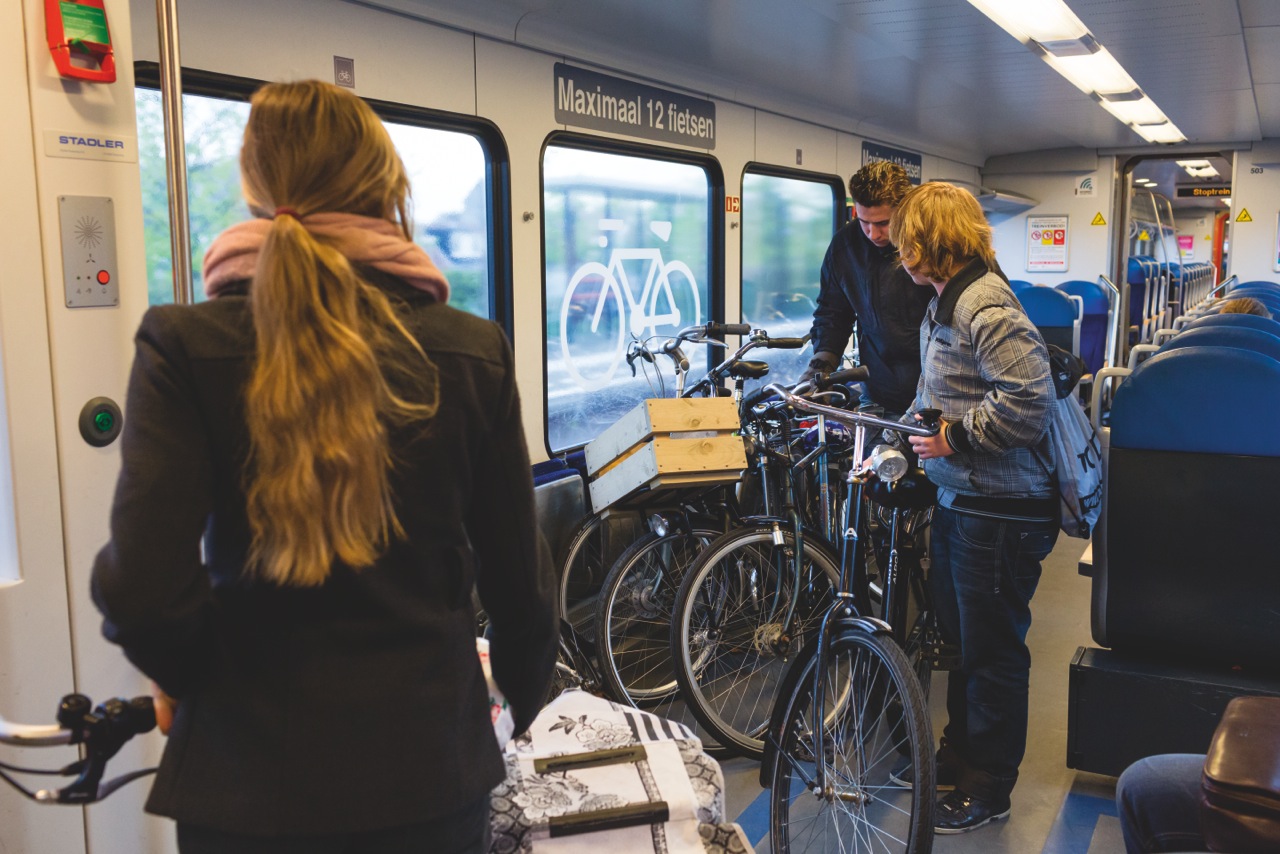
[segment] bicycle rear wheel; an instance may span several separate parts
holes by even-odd
[[[639,706],[669,698],[678,690],[670,652],[671,617],[677,592],[687,570],[702,549],[718,535],[715,531],[697,530],[691,533],[674,532],[662,537],[652,532],[638,539],[618,558],[601,588],[596,619],[596,643],[605,684],[616,698]]]
[[[807,639],[813,637],[838,585],[838,561],[824,548],[806,541],[797,580],[794,562],[794,535],[781,532],[782,545],[776,544],[772,525],[731,531],[710,543],[687,573],[678,595],[671,636],[671,651],[681,692],[697,720],[726,748],[755,760],[763,756],[764,736],[785,668]]]
[[[848,628],[830,641],[823,679],[822,748],[814,731],[814,693],[818,656],[810,653],[787,678],[788,693],[780,698],[781,710],[773,723],[779,751],[770,773],[770,839],[774,854],[845,852],[896,852],[926,854],[932,848],[935,777],[931,727],[927,705],[906,655],[889,636]],[[900,767],[903,756],[909,757],[911,786],[904,786],[889,779]]]
[[[643,534],[638,519],[625,518],[619,513],[606,520],[593,514],[581,520],[570,538],[560,561],[560,583],[559,596],[560,614],[578,633],[582,640],[589,644],[595,644],[595,619],[601,587],[613,564],[625,547]]]

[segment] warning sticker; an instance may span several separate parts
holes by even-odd
[[[1247,209],[1242,209],[1240,213],[1235,220],[1237,222],[1252,222],[1253,220]]]
[[[1101,212],[1098,212],[1092,220],[1090,225],[1099,226],[1104,226],[1107,224]]]

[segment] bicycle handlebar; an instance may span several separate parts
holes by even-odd
[[[864,367],[855,367],[827,374],[816,374],[812,380],[802,382],[795,385],[792,390],[792,394],[805,394],[811,389],[822,391],[834,385],[839,384],[865,381],[868,377],[868,369]],[[742,411],[748,411],[757,405],[776,396],[769,384],[760,387],[745,397],[742,403]]]
[[[794,408],[820,415],[855,427],[878,428],[909,435],[924,436],[935,436],[939,430],[937,422],[929,427],[912,425],[880,418],[866,414],[820,404],[794,394],[781,385],[774,382],[765,388]]]
[[[58,770],[22,769],[0,763],[0,778],[28,797],[39,802],[67,804],[85,804],[100,800],[127,783],[154,772],[154,768],[142,769],[102,782],[107,762],[134,736],[151,731],[157,724],[151,697],[137,697],[131,700],[115,698],[93,707],[90,699],[79,693],[64,696],[59,706],[56,725],[28,725],[13,723],[0,717],[0,743],[31,747],[84,744],[84,758]],[[47,773],[78,777],[74,782],[60,789],[42,789],[32,792],[13,779],[6,771],[21,773]]]

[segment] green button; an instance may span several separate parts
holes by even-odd
[[[114,417],[111,412],[102,411],[95,414],[93,419],[96,429],[102,433],[106,433],[112,430],[114,426]]]

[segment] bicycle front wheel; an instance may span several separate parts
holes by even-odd
[[[771,773],[770,826],[772,852],[776,854],[843,852],[893,852],[927,854],[932,848],[935,793],[935,770],[928,708],[910,662],[891,637],[848,628],[829,642],[825,669],[817,675],[819,656],[810,654],[798,674],[791,674],[775,730],[779,751]],[[821,716],[814,716],[815,685],[821,675],[824,701]],[[890,775],[900,779],[905,756],[911,785],[898,784]],[[815,721],[820,721],[821,738],[815,730]]]
[[[772,525],[730,531],[709,545],[688,572],[678,594],[671,636],[671,651],[681,692],[695,717],[724,747],[755,760],[763,755],[764,736],[785,668],[807,639],[813,638],[838,584],[838,563],[827,549],[807,540],[796,572],[794,535],[781,532],[782,545],[776,544]]]

